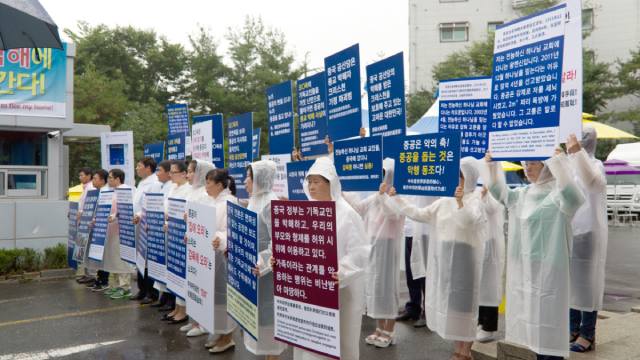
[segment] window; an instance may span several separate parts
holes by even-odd
[[[466,22],[459,23],[444,23],[440,24],[440,42],[463,42],[468,41],[468,32],[469,24]]]
[[[47,133],[30,132],[0,131],[0,165],[19,166],[47,166]]]
[[[6,175],[6,188],[3,189],[7,196],[14,197],[19,197],[23,196],[36,197],[44,195],[42,184],[42,172],[37,170],[36,171],[24,170],[7,170]]]
[[[488,33],[494,33],[499,25],[501,25],[504,23],[501,21],[497,21],[499,22],[489,22],[487,26],[487,29]]]
[[[582,12],[582,30],[584,31],[588,31],[593,30],[594,26],[594,14],[593,9],[583,9]]]

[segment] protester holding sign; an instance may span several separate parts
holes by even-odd
[[[486,220],[483,215],[479,195],[474,191],[479,177],[479,172],[475,165],[475,159],[468,157],[461,160],[460,165],[459,185],[456,189],[454,198],[443,197],[425,208],[420,208],[395,195],[395,188],[390,193],[391,197],[385,197],[388,207],[393,208],[416,221],[429,223],[431,230],[427,268],[425,311],[428,327],[439,334],[442,338],[455,341],[454,359],[471,359],[471,346],[475,340],[478,315],[478,297],[481,266],[481,254],[486,228]]]
[[[506,306],[506,340],[526,347],[538,354],[538,359],[561,359],[569,356],[569,329],[566,323],[569,318],[569,245],[572,239],[571,228],[572,218],[585,200],[571,173],[571,164],[565,154],[559,154],[546,161],[524,161],[525,174],[531,185],[511,190],[507,187],[501,167],[488,153],[485,158],[489,168],[489,188],[491,195],[508,209],[509,219],[509,246],[507,258]]]
[[[261,160],[248,165],[245,180],[246,191],[250,194],[249,202],[247,209],[255,212],[258,216],[258,246],[259,256],[254,272],[258,277],[258,307],[259,311],[258,328],[258,341],[245,332],[244,337],[244,344],[248,351],[257,356],[265,356],[269,359],[277,359],[286,348],[285,344],[274,340],[274,298],[273,275],[269,261],[271,254],[271,201],[279,199],[272,190],[278,166],[272,160]]]
[[[77,219],[79,221],[81,217],[84,206],[85,200],[88,192],[94,189],[92,182],[93,172],[92,168],[84,167],[79,170],[78,177],[82,185],[83,191],[80,198],[78,202],[78,206]],[[85,267],[87,266],[82,265],[82,270],[78,266],[78,272],[84,274],[75,280],[80,284],[84,284],[91,283],[95,281],[95,272],[91,272]]]
[[[342,197],[341,186],[335,167],[330,159],[325,156],[316,160],[314,164],[310,169],[304,183],[305,193],[310,200],[323,201],[335,201],[336,204],[338,271],[331,275],[339,284],[340,348],[340,358],[352,360],[359,359],[359,338],[361,330],[362,315],[364,308],[363,300],[364,296],[363,279],[370,248],[366,238],[364,224],[360,216]],[[294,359],[300,360],[313,359],[321,359],[325,357],[295,347],[294,352]],[[272,264],[276,262],[273,258]]]
[[[227,169],[213,169],[206,174],[206,197],[201,197],[199,202],[215,207],[215,234],[212,234],[211,243],[215,252],[214,306],[214,328],[210,329],[213,335],[205,345],[211,353],[223,352],[235,346],[232,336],[237,324],[227,315],[227,261],[225,254],[227,247],[227,202],[238,203],[235,196],[236,188],[234,178],[230,176]]]
[[[118,285],[104,292],[112,299],[130,298],[131,294],[131,283],[134,270],[131,266],[121,259],[120,254],[120,246],[119,225],[117,219],[117,199],[114,195],[112,202],[111,213],[109,217],[109,222],[103,258],[103,269],[108,272],[115,275]],[[108,179],[108,186],[113,190],[123,187],[130,187],[124,183],[125,179],[125,172],[119,169],[114,169],[109,172]]]
[[[571,351],[578,352],[585,352],[594,349],[596,320],[598,311],[602,309],[605,278],[605,267],[608,239],[607,206],[607,182],[604,167],[601,161],[595,158],[597,139],[596,131],[591,127],[585,127],[582,132],[582,141],[578,142],[575,136],[571,135],[567,142],[567,147],[576,182],[585,196],[585,204],[578,209],[572,223],[573,241],[570,261],[571,287],[570,312],[571,344]]]
[[[376,331],[365,338],[367,344],[383,348],[395,343],[394,331],[396,315],[400,306],[400,268],[401,252],[405,217],[386,209],[383,198],[376,193],[371,195],[364,200],[360,200],[350,194],[344,194],[344,198],[363,219],[369,240],[372,247],[366,271],[366,282],[365,295],[367,316],[377,320]],[[387,189],[391,189],[393,183],[394,167],[395,163],[393,159],[388,158],[383,161],[384,182]]]

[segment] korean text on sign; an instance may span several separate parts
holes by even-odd
[[[246,168],[252,161],[253,113],[246,113],[228,119],[228,141],[229,163],[229,174],[234,177],[237,188],[237,194],[238,198],[248,198],[248,194],[245,187],[244,182],[246,174]]]
[[[327,147],[324,141],[327,134],[326,95],[326,76],[324,71],[297,81],[297,92],[299,123],[300,150],[304,156],[310,156],[323,154],[327,154]]]
[[[168,122],[169,135],[180,134],[189,134],[189,117],[188,108],[187,104],[166,104],[166,110]]]
[[[287,81],[271,86],[266,90],[269,131],[269,150],[270,154],[289,154],[294,146],[293,117],[293,106],[292,81]]]
[[[135,226],[133,223],[134,213],[132,188],[127,187],[125,188],[116,188],[116,193],[117,213],[119,230],[120,246],[120,258],[128,263],[135,264],[136,255],[135,240]]]
[[[385,137],[390,136],[405,135],[406,131],[405,106],[403,53],[402,52],[372,64],[366,67],[367,79],[367,87],[369,111],[369,125],[370,135],[381,135]]]
[[[146,193],[145,196],[146,221],[147,225],[147,247],[148,275],[153,279],[163,284],[167,284],[167,261],[166,256],[167,252],[164,228],[165,217],[164,208],[164,195],[161,193]]]
[[[187,258],[185,241],[186,229],[185,213],[186,207],[186,202],[184,199],[168,198],[168,220],[167,243],[167,288],[178,297],[185,300],[187,295],[186,272],[186,266]]]
[[[334,141],[356,136],[359,134],[362,121],[361,118],[361,94],[360,71],[359,43],[352,46],[328,57],[324,59],[327,84],[327,103],[328,129],[329,137]]]
[[[382,181],[382,136],[372,136],[370,137],[339,141],[334,143],[334,160],[337,172],[340,178],[343,191],[377,191]]]

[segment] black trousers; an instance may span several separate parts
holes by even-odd
[[[97,283],[101,285],[107,286],[109,282],[109,277],[110,273],[102,270],[98,270],[97,273]]]
[[[148,297],[154,299],[158,299],[158,291],[153,288],[153,281],[148,275],[147,269],[145,269],[144,275],[138,271],[137,284],[139,291],[144,297]]]
[[[412,237],[405,237],[405,268],[406,280],[410,298],[405,306],[405,310],[415,319],[419,318],[423,310],[423,306],[425,286],[425,278],[413,279],[413,275],[411,271],[411,262],[410,262],[412,247]]]
[[[494,332],[498,330],[499,307],[480,306],[479,309],[478,324],[481,325],[483,330],[489,332]]]

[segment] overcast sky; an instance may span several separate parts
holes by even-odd
[[[75,31],[78,20],[94,25],[102,23],[109,25],[131,25],[138,28],[152,29],[165,36],[171,41],[187,45],[189,35],[195,33],[199,25],[209,28],[223,49],[226,47],[224,36],[230,26],[236,28],[242,26],[246,15],[261,16],[265,24],[281,30],[285,35],[291,49],[300,61],[307,52],[311,68],[322,68],[324,57],[359,42],[362,67],[385,56],[389,56],[401,51],[405,51],[405,70],[408,57],[408,2],[395,0],[325,0],[319,1],[289,0],[184,0],[178,1],[154,0],[40,0],[62,32],[66,27]]]

